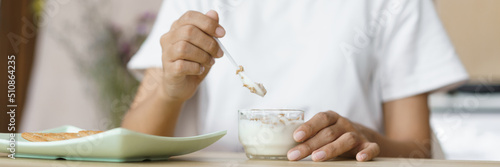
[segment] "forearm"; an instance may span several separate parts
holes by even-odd
[[[162,136],[173,136],[175,127],[177,120],[179,114],[183,104],[175,103],[168,103],[159,98],[156,92],[152,97],[148,97],[135,107],[128,111],[124,118],[122,123],[122,127],[143,133]]]
[[[175,101],[171,100],[163,93],[162,86],[162,78],[163,72],[158,68],[153,68],[147,70],[131,106],[129,110],[126,114],[122,122],[122,127],[132,130],[148,134],[163,136],[173,136],[176,123],[184,101]]]
[[[170,103],[163,100],[160,96],[158,90],[155,93],[145,99],[140,103],[129,110],[125,116],[122,123],[122,127],[132,130],[148,134],[163,136],[173,136],[175,127],[177,120],[179,114],[182,107],[182,103]]]
[[[380,148],[380,152],[379,157],[398,157],[419,158],[431,158],[431,152],[430,139],[425,139],[403,140],[398,140],[392,139],[377,132],[360,124],[356,124],[358,128],[364,135],[369,141],[374,142],[378,144]]]

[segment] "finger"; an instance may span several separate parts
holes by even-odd
[[[219,20],[218,13],[216,11],[212,10],[208,11],[205,15],[206,15],[211,18],[218,21]]]
[[[217,37],[219,38],[224,36],[225,35],[225,31],[223,27],[219,25],[218,21],[218,17],[217,15],[217,19],[213,19],[214,15],[213,13],[209,11],[208,15],[206,15],[196,11],[188,11],[183,15],[176,21],[173,23],[171,29],[176,29],[181,27],[185,25],[193,25],[197,27],[207,34],[211,36]]]
[[[212,66],[215,62],[213,58],[206,52],[186,41],[179,41],[173,45],[172,49],[166,50],[170,52],[170,53],[166,54],[170,56],[168,56],[169,60],[173,62],[177,60],[187,60],[201,64],[208,67]]]
[[[379,155],[380,151],[380,149],[377,143],[366,142],[361,145],[361,151],[359,151],[356,155],[357,162],[358,161],[367,161],[371,160]]]
[[[293,148],[289,150],[287,156],[289,160],[299,160],[306,157],[312,153],[313,151],[318,149],[327,144],[332,142],[338,138],[341,134],[345,133],[339,126],[333,125],[331,126],[327,126],[329,127],[323,129],[317,134],[313,137],[300,144]],[[299,154],[297,154],[296,150],[297,150]]]
[[[349,132],[342,135],[336,140],[324,146],[317,150],[312,153],[312,160],[315,161],[323,161],[334,158],[352,149],[358,145],[359,145],[359,139],[355,133],[353,132]]]
[[[182,40],[187,41],[199,48],[203,50],[209,54],[213,57],[221,57],[221,52],[218,44],[213,38],[206,34],[198,28],[192,25],[184,25],[183,27],[178,29],[173,32],[174,34],[174,40],[172,41],[180,41]]]
[[[293,137],[295,141],[300,142],[304,141],[313,136],[319,131],[327,126],[335,124],[337,120],[340,116],[335,112],[331,111],[326,111],[328,112],[321,112],[312,117],[311,119],[300,126],[295,130]]]
[[[177,60],[172,63],[169,63],[169,69],[167,70],[171,70],[171,73],[169,74],[173,74],[174,77],[182,77],[188,75],[200,75],[205,71],[205,67],[201,65],[198,63],[185,60]]]
[[[217,12],[213,10],[211,10],[207,12],[206,15],[211,18],[215,20],[219,20],[219,17]],[[225,34],[225,29],[221,27],[222,28],[217,28],[216,30],[216,34]],[[223,56],[223,52],[221,48],[220,47],[215,57],[218,57],[219,58]]]

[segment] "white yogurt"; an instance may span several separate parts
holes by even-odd
[[[244,119],[239,121],[239,139],[244,147],[247,154],[255,155],[272,156],[286,156],[287,152],[292,148],[298,144],[293,138],[293,133],[302,123],[303,125],[303,120],[290,120],[286,118],[283,117],[272,120],[255,120]]]

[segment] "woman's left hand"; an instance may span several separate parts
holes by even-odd
[[[377,143],[370,142],[367,138],[361,131],[361,125],[353,123],[349,120],[332,111],[318,113],[312,118],[296,129],[293,135],[294,140],[301,143],[295,147],[289,150],[287,155],[289,160],[299,160],[311,155],[313,161],[323,161],[338,157],[344,157],[355,158],[359,161],[367,161],[372,159],[380,153],[380,149]]]

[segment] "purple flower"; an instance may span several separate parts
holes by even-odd
[[[144,13],[143,13],[139,20],[142,22],[145,22],[153,20],[156,18],[156,14],[150,12],[146,12]]]
[[[137,34],[140,36],[146,36],[149,32],[149,27],[147,25],[143,24],[139,24],[137,28]]]

